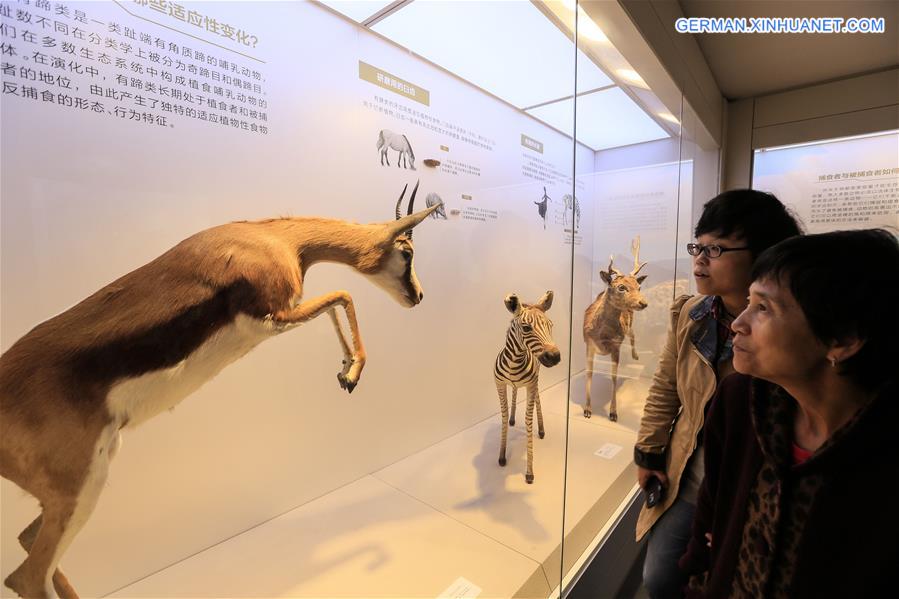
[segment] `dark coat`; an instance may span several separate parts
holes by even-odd
[[[735,594],[732,584],[741,558],[740,549],[755,485],[766,486],[777,511],[762,517],[774,532],[773,542],[748,541],[749,558],[756,562],[761,554],[766,571],[760,573],[765,596],[781,595],[798,598],[843,597],[899,597],[899,517],[894,509],[899,499],[899,393],[894,382],[882,388],[875,398],[804,463],[794,466],[791,459],[792,419],[797,404],[787,393],[775,385],[736,373],[722,382],[712,403],[705,432],[705,480],[700,491],[692,538],[680,565],[683,570],[694,575],[707,572],[704,589],[698,590],[695,577],[687,596],[704,597],[726,597]],[[767,462],[777,479],[766,484],[758,477]],[[712,532],[712,548],[706,547],[705,532]],[[791,544],[785,530],[797,531]]]

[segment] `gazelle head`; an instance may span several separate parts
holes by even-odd
[[[522,303],[516,294],[511,294],[505,297],[505,304],[507,308],[514,316],[510,324],[509,333],[518,343],[521,347],[525,348],[545,366],[550,367],[554,366],[560,362],[561,356],[560,352],[552,337],[553,324],[546,314],[553,301],[553,291],[547,291],[536,304],[531,305]]]
[[[636,260],[634,269],[631,273],[626,275],[622,273],[613,266],[613,257],[610,255],[610,263],[607,271],[600,271],[601,278],[608,286],[606,293],[606,300],[613,306],[621,310],[637,311],[645,309],[648,305],[640,291],[640,286],[648,275],[636,276],[646,263],[638,264]]]
[[[367,273],[368,278],[376,285],[384,290],[401,305],[411,308],[420,303],[424,296],[422,288],[414,269],[414,249],[412,241],[412,229],[424,220],[442,204],[436,205],[416,213],[412,213],[415,197],[419,186],[417,182],[410,197],[406,216],[401,216],[401,205],[408,186],[405,186],[397,202],[395,212],[395,220],[384,224],[385,230],[379,249],[382,253],[379,263],[380,268],[376,272]]]

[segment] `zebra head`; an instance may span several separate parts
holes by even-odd
[[[559,363],[561,359],[560,351],[554,341],[552,335],[553,323],[546,314],[553,301],[553,291],[547,291],[536,304],[525,304],[520,301],[517,295],[511,294],[505,298],[505,304],[507,308],[514,316],[510,324],[509,334],[518,342],[520,346],[525,348],[545,366],[552,367]]]

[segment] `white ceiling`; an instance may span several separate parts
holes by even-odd
[[[322,3],[562,132],[570,136],[574,117],[574,46],[567,33],[530,0],[418,0],[396,3],[375,0],[365,1],[321,0]],[[577,91],[580,96],[577,114],[577,140],[595,150],[634,144],[669,137],[669,133],[591,59],[578,49]],[[605,39],[598,27],[583,16],[595,30],[594,37]]]
[[[746,98],[899,66],[899,0],[679,0],[683,13],[688,17],[882,17],[886,20],[886,32],[878,34],[696,34],[696,38],[723,95],[729,99]]]

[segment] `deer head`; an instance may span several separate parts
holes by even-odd
[[[401,216],[401,205],[408,186],[405,186],[397,202],[395,210],[395,220],[382,224],[384,230],[379,248],[383,255],[379,262],[380,268],[375,272],[366,275],[376,285],[384,290],[400,304],[410,308],[420,303],[424,296],[422,288],[414,269],[414,249],[412,241],[412,229],[423,221],[441,205],[439,204],[413,214],[414,201],[419,185],[418,181],[410,197],[406,216]]]
[[[507,308],[513,315],[508,334],[513,336],[520,346],[527,350],[545,366],[552,367],[559,363],[561,359],[561,354],[553,339],[552,334],[553,323],[545,313],[551,307],[553,300],[553,291],[547,291],[536,304],[531,305],[522,303],[516,294],[510,294],[505,299],[505,304]]]
[[[625,275],[613,266],[613,256],[610,256],[610,263],[606,271],[600,271],[600,276],[607,285],[606,300],[615,307],[622,310],[644,310],[648,305],[640,291],[640,287],[647,275],[637,276],[646,263],[639,264],[639,236],[632,243],[632,252],[634,256],[634,268],[630,274]]]

